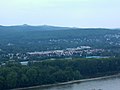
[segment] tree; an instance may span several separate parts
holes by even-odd
[[[9,88],[15,88],[17,84],[17,73],[12,71],[10,72],[9,73],[6,78],[7,86]]]
[[[29,84],[31,85],[35,85],[37,80],[36,80],[38,75],[36,70],[32,68],[31,68],[27,70],[26,75],[28,78]]]
[[[5,81],[4,77],[0,76],[0,90],[3,90],[4,88],[4,84],[5,84],[4,80]]]

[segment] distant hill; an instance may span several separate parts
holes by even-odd
[[[71,29],[71,28],[68,27],[50,26],[49,25],[41,25],[41,26],[31,26],[31,25],[23,24],[23,25],[16,25],[16,26],[2,26],[2,25],[0,25],[0,30],[39,30],[39,31],[46,31],[46,30],[67,30],[67,29]],[[73,29],[73,28],[72,29]]]

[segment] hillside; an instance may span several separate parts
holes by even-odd
[[[120,46],[120,30],[118,29],[114,29],[92,28],[80,29],[82,28],[67,28],[63,27],[45,26],[35,26],[23,25],[19,26],[0,26],[0,57],[2,61],[10,59],[24,60],[22,59],[28,57],[31,61],[31,57],[33,60],[33,56],[26,55],[29,53],[27,52],[38,52],[43,54],[45,53],[49,53],[41,56],[39,55],[34,57],[35,61],[36,59],[38,60],[43,56],[47,58],[62,57],[77,57],[94,56],[108,56],[117,57],[119,56]],[[76,50],[76,48],[78,49],[83,46],[86,47],[90,47],[90,49],[84,50]],[[17,56],[18,54],[19,56],[19,57]],[[59,55],[57,54],[60,53]],[[49,55],[50,53],[50,57]]]

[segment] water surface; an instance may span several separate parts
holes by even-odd
[[[100,80],[90,81],[78,83],[71,84],[67,85],[57,86],[46,88],[32,89],[33,90],[120,90],[120,77],[113,77],[115,78],[104,79]]]

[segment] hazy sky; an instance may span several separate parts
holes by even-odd
[[[11,25],[24,24],[37,25],[41,25],[45,24],[50,25],[67,26],[80,27],[104,27],[115,28],[119,28],[120,26],[120,0],[0,0],[0,24],[3,25]]]

